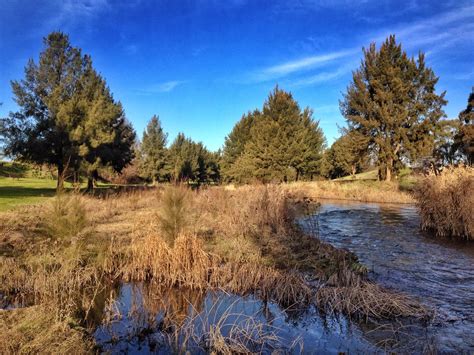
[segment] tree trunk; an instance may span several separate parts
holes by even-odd
[[[299,179],[299,175],[300,173],[298,169],[296,171],[296,181],[300,180]]]
[[[92,176],[90,176],[88,177],[87,186],[87,192],[92,192],[94,187],[94,180]]]
[[[351,167],[351,173],[352,177],[355,177],[356,173],[356,167],[357,166],[353,165]]]
[[[387,160],[386,171],[385,181],[391,181],[392,173],[393,163],[393,159],[391,158]]]
[[[64,187],[64,166],[61,160],[57,165],[58,174],[57,185],[57,191],[62,190]]]

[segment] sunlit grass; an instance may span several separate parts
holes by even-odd
[[[55,195],[56,181],[51,179],[29,178],[20,178],[0,177],[0,211],[5,211],[20,205],[33,204],[42,202]]]

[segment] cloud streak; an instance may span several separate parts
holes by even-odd
[[[352,49],[350,50],[339,51],[320,54],[289,61],[265,68],[251,74],[251,81],[256,82],[264,82],[288,76],[288,75],[321,67],[333,64],[339,60],[350,57],[356,54],[360,50]]]
[[[322,72],[306,77],[293,81],[290,85],[294,87],[302,87],[306,86],[319,84],[335,80],[349,73],[355,67],[355,63],[350,62],[340,66],[335,69],[336,70]]]
[[[358,47],[298,58],[261,69],[249,74],[250,82],[256,83],[269,81],[284,78],[291,86],[299,87],[319,84],[340,78],[358,66],[358,59],[362,55],[361,48],[368,47],[369,43],[374,42],[378,45],[386,39],[389,34],[396,34],[398,40],[402,42],[405,49],[412,50],[423,49],[424,46],[429,46],[429,50],[425,50],[426,54],[431,56],[435,53],[440,52],[460,42],[472,43],[474,36],[474,5],[469,5],[451,10],[429,18],[425,18],[414,23],[395,25],[391,28],[380,29],[377,33],[363,36]],[[311,72],[309,76],[301,77],[302,72]],[[323,68],[326,70],[314,73],[315,68]]]
[[[143,95],[149,95],[163,93],[167,93],[172,91],[179,86],[180,86],[186,83],[188,81],[182,80],[174,80],[170,81],[154,84],[147,87],[143,89],[138,89],[134,91],[137,93]]]

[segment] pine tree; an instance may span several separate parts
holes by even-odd
[[[436,169],[440,168],[440,167],[454,164],[460,160],[458,148],[455,141],[456,134],[459,130],[460,122],[455,119],[453,120],[442,120],[439,122],[437,131],[435,137],[433,153],[433,163]]]
[[[164,169],[166,162],[166,153],[167,133],[164,132],[158,116],[154,115],[149,122],[146,129],[143,134],[141,149],[142,158],[141,161],[141,170],[143,175],[147,178],[151,180],[154,184],[164,177]]]
[[[242,181],[254,178],[261,181],[285,181],[299,179],[302,175],[311,176],[318,172],[318,168],[322,154],[325,140],[317,121],[312,119],[312,111],[308,108],[302,111],[290,93],[284,91],[276,87],[270,94],[263,107],[262,112],[253,117],[258,117],[252,125],[250,131],[250,136],[242,152],[231,168],[231,172],[236,179]]]
[[[218,182],[220,178],[220,169],[218,159],[218,153],[209,152],[205,146],[200,142],[194,142],[191,138],[186,138],[183,133],[179,133],[171,145],[168,150],[166,168],[168,179],[175,182],[183,182],[201,184],[203,183]]]
[[[237,122],[225,140],[223,151],[222,165],[223,174],[227,182],[235,179],[235,175],[233,167],[236,161],[244,152],[245,146],[250,139],[250,132],[252,127],[261,115],[257,109],[253,111],[243,115],[241,119]]]
[[[67,35],[60,32],[53,32],[44,39],[45,49],[41,52],[38,65],[31,59],[25,68],[25,78],[20,81],[12,81],[12,88],[15,100],[20,109],[18,112],[12,113],[4,121],[4,133],[6,141],[5,149],[6,153],[19,159],[40,164],[46,163],[57,166],[58,176],[58,187],[62,187],[65,167],[72,161],[76,160],[77,150],[70,138],[69,133],[76,122],[78,115],[70,115],[69,107],[72,101],[76,100],[76,94],[79,88],[78,79],[86,69],[90,58],[81,55],[81,50],[71,46]]]
[[[442,107],[446,104],[445,93],[439,95],[434,91],[438,79],[430,68],[426,67],[424,56],[421,52],[416,60],[408,57],[399,44],[396,43],[395,36],[390,36],[377,51],[375,44],[371,44],[367,50],[364,49],[364,59],[360,68],[353,73],[353,81],[349,86],[341,104],[341,111],[348,123],[350,129],[356,130],[368,138],[367,143],[368,149],[376,155],[380,166],[384,168],[385,179],[389,181],[397,165],[401,162],[402,158],[413,161],[419,157],[430,153],[433,149],[434,135],[439,120],[445,115]]]
[[[88,188],[91,189],[99,167],[109,166],[119,173],[133,158],[132,148],[135,138],[135,132],[125,117],[122,105],[114,100],[103,78],[93,69],[91,58],[86,55],[82,56],[81,50],[70,45],[68,36],[60,32],[54,32],[44,39],[45,50],[41,53],[38,66],[31,59],[25,69],[25,79],[19,82],[13,80],[12,87],[20,111],[9,115],[7,119],[3,120],[7,154],[23,160],[41,164],[55,165],[58,170],[58,188],[62,187],[66,167],[75,170],[75,181],[80,173],[85,173],[88,178]]]
[[[103,78],[93,69],[90,60],[88,67],[80,80],[81,88],[77,101],[71,106],[69,115],[73,118],[74,112],[78,112],[78,121],[69,134],[73,143],[78,146],[78,159],[76,165],[88,177],[88,190],[93,189],[93,182],[98,176],[99,168],[109,166],[116,172],[120,172],[133,158],[133,146],[135,139],[135,132],[127,121],[121,103],[115,101]]]
[[[350,175],[354,176],[356,173],[361,171],[367,160],[368,156],[367,152],[365,148],[367,145],[365,137],[356,131],[351,131],[343,128],[342,134],[332,145],[328,152],[327,157],[330,165],[329,172],[329,177],[336,178]]]

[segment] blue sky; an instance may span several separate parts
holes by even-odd
[[[0,0],[0,103],[0,117],[15,109],[9,81],[23,78],[23,68],[29,58],[37,59],[42,46],[42,38],[55,29],[69,33],[72,43],[91,55],[95,66],[106,79],[115,97],[123,103],[127,115],[141,137],[145,124],[153,114],[158,114],[171,140],[181,131],[215,150],[222,146],[225,137],[244,112],[261,107],[270,90],[278,83],[282,89],[291,91],[300,104],[314,109],[314,117],[318,119],[330,144],[338,134],[338,126],[345,125],[337,104],[351,79],[351,70],[358,67],[362,54],[361,48],[373,41],[379,43],[394,32],[409,54],[415,55],[421,50],[427,54],[427,62],[439,77],[438,91],[446,90],[449,103],[445,109],[449,118],[454,118],[466,106],[468,95],[474,83],[474,7],[473,1],[297,0],[236,0],[156,1],[134,0],[123,1],[103,0]]]

